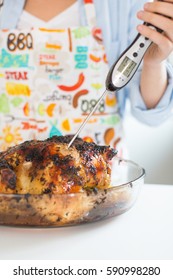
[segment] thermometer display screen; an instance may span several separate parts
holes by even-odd
[[[117,70],[121,73],[122,73],[128,78],[137,64],[138,63],[136,63],[128,57],[126,55],[125,57],[119,66]]]

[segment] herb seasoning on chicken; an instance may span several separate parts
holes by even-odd
[[[99,146],[94,143],[85,142],[79,138],[75,140],[72,146],[68,149],[68,144],[72,138],[72,136],[54,136],[43,141],[35,140],[28,141],[10,148],[5,151],[0,153],[0,193],[37,194],[44,194],[48,193],[57,194],[61,194],[83,192],[85,188],[100,188],[104,189],[109,187],[111,178],[110,160],[115,156],[116,151],[107,146]]]

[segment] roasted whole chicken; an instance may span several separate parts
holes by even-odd
[[[0,153],[0,193],[13,194],[61,194],[81,192],[88,188],[99,188],[104,189],[110,186],[111,173],[110,162],[115,155],[116,151],[107,146],[99,146],[94,143],[85,142],[79,138],[75,140],[70,148],[68,148],[68,144],[73,136],[54,136],[43,141],[35,140],[27,141],[25,142],[10,148],[5,151]]]

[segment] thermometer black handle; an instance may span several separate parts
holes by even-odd
[[[106,80],[106,89],[109,91],[117,91],[125,86],[132,78],[136,72],[139,67],[142,60],[146,52],[152,43],[152,41],[142,35],[138,33],[136,37],[132,43],[130,45],[120,56],[117,61],[113,64],[108,73]],[[149,26],[160,33],[162,32],[162,30],[148,23],[144,22],[144,26],[145,25]]]

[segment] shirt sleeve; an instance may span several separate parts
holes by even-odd
[[[154,109],[147,109],[147,108],[141,95],[140,90],[140,79],[141,71],[138,71],[135,75],[131,82],[131,84],[129,90],[129,96],[131,103],[131,109],[133,116],[137,118],[138,120],[151,126],[158,125],[163,122],[169,117],[173,114],[173,70],[172,66],[168,63],[167,63],[168,85],[166,90],[163,96],[157,105]]]
[[[0,29],[12,29],[16,27],[18,20],[23,10],[24,5],[26,0],[12,0],[14,1],[8,0],[6,0],[3,2],[2,11],[0,15]]]
[[[140,70],[135,74],[133,78],[130,82],[127,88],[128,92],[127,96],[129,97],[131,105],[131,110],[134,117],[139,120],[139,121],[152,126],[158,125],[163,122],[167,119],[172,115],[173,115],[173,68],[171,64],[167,63],[166,65],[167,69],[168,79],[168,85],[166,90],[163,96],[160,101],[154,109],[147,109],[147,108],[143,99],[141,95],[140,88],[140,78],[141,72]],[[131,10],[129,14],[129,38],[130,38],[135,26],[137,25],[137,21],[138,21],[135,15],[137,11],[141,9],[143,6],[144,2],[147,2],[144,0],[139,1],[133,0],[131,0]]]

